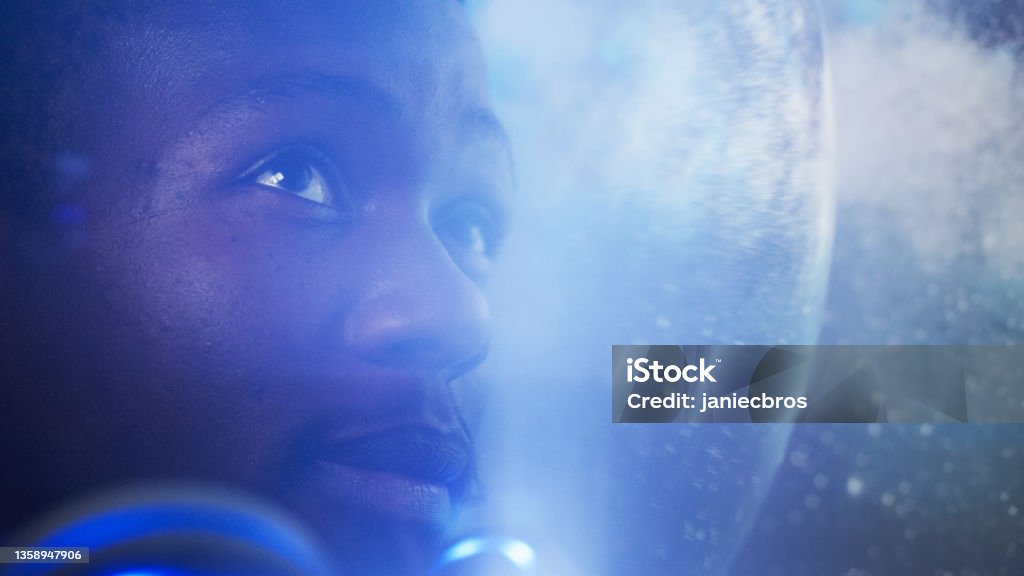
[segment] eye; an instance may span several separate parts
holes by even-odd
[[[312,202],[335,207],[340,199],[341,193],[337,179],[329,177],[331,170],[325,155],[312,149],[300,148],[293,148],[274,154],[259,162],[243,174],[243,179],[267,188],[291,194]]]
[[[497,217],[486,207],[474,202],[468,202],[459,204],[448,209],[437,225],[437,233],[454,256],[464,256],[476,259],[492,259],[496,254],[501,237]]]

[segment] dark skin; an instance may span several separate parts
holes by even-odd
[[[103,46],[67,75],[50,96],[62,137],[48,151],[75,156],[81,166],[42,193],[40,206],[73,205],[76,218],[45,222],[8,212],[0,216],[4,308],[1,313],[9,400],[0,411],[20,472],[3,479],[12,499],[6,518],[21,522],[60,501],[92,489],[134,481],[171,478],[196,480],[245,490],[269,498],[311,527],[342,569],[417,574],[429,559],[472,477],[469,411],[459,399],[473,392],[470,373],[487,355],[490,313],[482,291],[504,227],[503,203],[513,184],[506,140],[490,106],[480,52],[463,10],[454,1],[374,1],[307,6],[259,1],[228,9],[178,4],[130,17],[102,31]]]

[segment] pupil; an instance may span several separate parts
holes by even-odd
[[[306,189],[312,181],[312,172],[308,164],[298,159],[292,158],[283,158],[278,163],[276,167],[276,173],[281,175],[278,181],[279,186],[289,191],[300,192]]]

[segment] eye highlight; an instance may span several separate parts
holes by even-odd
[[[339,179],[333,175],[333,167],[324,154],[312,148],[301,147],[287,149],[275,153],[260,161],[243,173],[242,179],[266,188],[291,194],[300,198],[319,204],[336,207],[342,202],[344,191]]]

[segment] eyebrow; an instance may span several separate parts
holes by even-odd
[[[381,86],[362,75],[349,75],[330,73],[314,70],[303,70],[262,77],[250,83],[244,92],[219,101],[209,108],[207,113],[220,111],[247,104],[264,105],[268,99],[295,97],[297,93],[309,93],[326,94],[353,102],[395,118],[401,115],[401,107],[396,98]],[[512,152],[511,140],[505,127],[490,108],[480,107],[471,110],[464,115],[458,128],[462,137],[472,140],[497,142],[504,151],[510,167],[514,174],[514,158]]]
[[[325,93],[371,105],[397,116],[401,108],[397,100],[383,87],[361,75],[341,75],[312,70],[267,75],[249,83],[245,91],[218,101],[210,107],[211,111],[242,103],[262,104],[263,99],[290,97],[299,92]],[[461,129],[472,136],[495,139],[507,146],[511,142],[504,126],[491,109],[482,107],[469,111],[463,119]]]
[[[330,95],[372,106],[394,115],[399,113],[399,105],[395,98],[383,88],[365,77],[357,75],[340,75],[308,70],[262,77],[251,83],[245,93],[227,99],[226,103],[233,104],[240,101],[262,104],[265,98],[281,98],[295,96],[297,92],[304,92]]]

